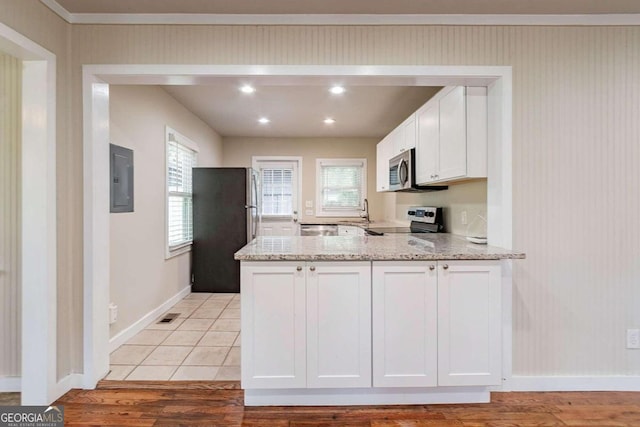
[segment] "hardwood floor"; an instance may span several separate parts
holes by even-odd
[[[445,405],[314,407],[243,407],[243,393],[238,382],[137,382],[102,381],[96,390],[72,390],[55,403],[65,406],[65,426],[239,426],[300,427],[304,426],[325,427],[349,426],[354,427],[418,427],[435,426],[439,427],[460,426],[470,427],[495,426],[640,426],[640,392],[559,392],[537,393],[493,393],[491,404]]]

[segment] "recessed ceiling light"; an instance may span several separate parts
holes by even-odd
[[[334,86],[330,88],[330,92],[337,95],[342,94],[345,92],[345,88],[341,86]]]
[[[247,85],[243,85],[240,89],[241,92],[248,94],[254,93],[256,90],[253,86]]]
[[[335,119],[331,118],[325,118],[324,121],[325,124],[333,124],[337,121]]]
[[[262,117],[258,119],[258,122],[262,124],[266,124],[270,123],[270,120],[269,119],[265,117]]]

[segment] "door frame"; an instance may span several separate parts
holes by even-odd
[[[293,208],[297,209],[297,221],[299,221],[302,217],[302,175],[303,158],[300,156],[266,156],[256,155],[252,157],[252,168],[259,172],[260,171],[259,164],[261,162],[286,162],[295,163],[297,177],[296,182],[297,189],[296,200],[296,206]],[[263,202],[260,199],[260,204]],[[261,196],[261,194],[257,196]]]
[[[56,207],[56,55],[0,22],[0,50],[21,60],[23,65],[22,78],[22,90],[21,199],[21,263],[21,319],[22,325],[21,378],[6,388],[17,388],[21,393],[22,405],[41,405],[48,404],[57,398],[64,387],[63,380],[59,384],[57,374],[57,247],[56,232],[57,228]]]
[[[109,84],[139,84],[156,85],[176,82],[180,84],[199,84],[216,77],[251,76],[261,79],[280,78],[339,77],[342,81],[360,79],[381,84],[406,84],[438,86],[459,85],[488,86],[489,145],[488,150],[487,218],[488,244],[508,248],[512,248],[512,68],[508,66],[428,66],[362,65],[182,65],[170,64],[156,65],[128,64],[83,65],[84,188],[84,388],[94,388],[98,381],[107,374],[109,367],[109,332],[107,306],[109,301],[109,214],[108,204]],[[503,371],[507,385],[511,375],[511,262],[503,261],[503,296],[505,316],[503,320]]]

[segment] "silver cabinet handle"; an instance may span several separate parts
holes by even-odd
[[[433,271],[435,268],[435,266],[434,265],[430,265],[429,267],[430,268],[428,269]]]
[[[444,270],[446,270],[450,267],[446,264],[444,264],[443,267]]]
[[[298,271],[302,271],[302,267],[301,266],[297,266],[296,270]]]
[[[315,266],[311,266],[310,269],[310,271],[315,271],[316,270]]]

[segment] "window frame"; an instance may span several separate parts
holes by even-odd
[[[360,217],[362,212],[362,206],[367,196],[367,158],[318,158],[316,161],[316,217]],[[356,209],[349,210],[343,209],[337,210],[326,209],[323,205],[322,169],[323,166],[359,166],[362,168],[361,177],[361,191],[360,206]]]
[[[193,167],[197,166],[198,152],[199,152],[198,145],[190,139],[168,126],[165,126],[165,142],[164,146],[165,150],[164,155],[165,163],[164,167],[165,207],[165,225],[164,229],[165,239],[165,259],[169,259],[191,251],[193,242],[193,238],[189,241],[185,241],[177,245],[169,246],[169,199],[171,192],[169,190],[169,163],[168,159],[169,149],[169,143],[174,142],[193,152]],[[192,187],[191,200],[193,200],[193,189]]]

